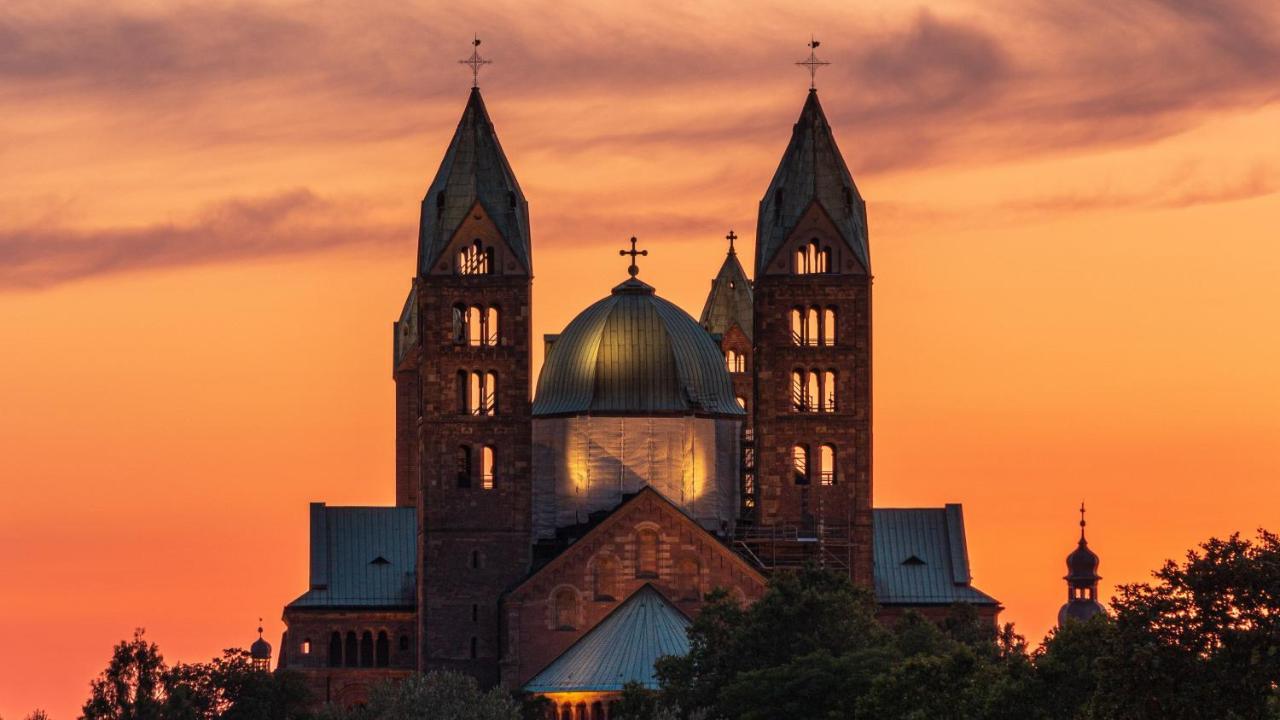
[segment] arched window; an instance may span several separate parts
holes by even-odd
[[[808,259],[806,249],[805,247],[801,247],[796,250],[794,265],[794,274],[808,274]]]
[[[360,667],[372,667],[374,663],[374,642],[372,632],[366,631],[362,634],[360,650]]]
[[[818,308],[814,307],[806,310],[805,327],[805,345],[810,346],[815,346],[819,345],[820,331],[820,312]]]
[[[468,344],[472,346],[479,346],[484,344],[484,327],[485,313],[484,309],[478,306],[471,306],[468,310]]]
[[[463,344],[467,343],[469,330],[468,325],[468,311],[465,305],[459,304],[453,306],[452,313],[452,339],[455,344]]]
[[[617,597],[617,586],[619,571],[619,564],[616,558],[611,555],[602,555],[597,557],[593,565],[593,591],[594,599],[598,601],[614,601]]]
[[[810,480],[809,469],[809,450],[808,446],[801,444],[793,445],[792,452],[792,466],[795,485],[808,485]]]
[[[495,450],[493,446],[487,445],[482,447],[481,470],[481,488],[484,490],[493,490],[495,482]]]
[[[807,373],[803,370],[793,370],[792,375],[791,388],[792,406],[795,411],[800,412],[806,412],[810,411],[811,405],[811,399],[808,393]]]
[[[590,720],[606,720],[605,709],[603,703],[600,701],[595,701],[591,707],[591,711]]]
[[[492,371],[487,372],[473,371],[470,375],[468,398],[468,410],[472,415],[491,416],[496,414],[496,396],[497,374]]]
[[[837,337],[836,314],[836,308],[832,307],[827,307],[823,313],[822,332],[822,345],[830,347],[835,346]]]
[[[500,337],[499,312],[498,306],[490,306],[487,310],[485,318],[483,338],[484,336],[484,340],[483,344],[487,346],[498,346]]]
[[[389,655],[390,651],[388,635],[385,631],[379,631],[376,642],[375,663],[376,667],[385,667],[389,666]]]
[[[561,707],[560,720],[574,720],[572,705],[566,702]]]
[[[820,405],[820,411],[829,413],[837,411],[836,392],[836,372],[833,370],[826,370],[822,376],[822,393]]]
[[[813,370],[806,373],[806,379],[808,406],[808,411],[813,412],[819,410],[819,406],[822,396],[819,380],[820,376],[819,371]]]
[[[578,593],[573,588],[565,587],[556,591],[553,600],[554,621],[556,630],[574,630],[577,624],[578,608]]]
[[[301,653],[308,656],[311,652],[311,639],[307,638],[302,641],[301,647]]]
[[[355,631],[348,631],[345,638],[344,659],[344,665],[348,667],[355,667],[358,663],[358,641]]]
[[[700,566],[696,558],[690,557],[684,557],[680,562],[677,576],[680,600],[701,600],[701,587]]]
[[[470,658],[475,660],[478,656],[478,638],[474,636],[470,637]]]
[[[470,488],[472,476],[472,454],[470,446],[458,446],[456,458],[456,482],[458,488]]]
[[[473,243],[461,249],[459,253],[458,264],[458,273],[464,275],[493,274],[493,250],[484,246],[480,239],[475,239]]]
[[[737,402],[743,410],[747,410],[747,401],[745,397],[741,396],[736,396],[736,400]]]
[[[745,367],[744,357],[733,349],[726,350],[726,367],[729,372],[734,373],[740,373],[744,371]]]
[[[645,527],[637,533],[636,550],[636,576],[642,578],[658,578],[658,559],[659,537],[657,531]]]
[[[576,717],[580,720],[587,720],[587,707],[585,702],[579,702],[576,707]]]
[[[792,308],[790,312],[790,326],[792,341],[792,345],[801,346],[805,344],[804,340],[805,334],[804,311],[800,308]]]
[[[820,448],[819,476],[821,485],[828,486],[834,485],[836,481],[836,467],[835,446],[831,444],[823,444]]]
[[[339,667],[342,665],[343,651],[342,635],[335,630],[331,635],[329,648],[328,665],[331,667]]]

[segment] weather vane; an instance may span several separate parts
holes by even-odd
[[[725,237],[729,242],[729,254],[736,254],[734,246],[734,242],[738,237],[734,231],[731,228],[728,233]]]
[[[811,41],[807,44],[810,49],[810,56],[806,59],[795,64],[799,65],[806,66],[810,72],[811,78],[810,90],[816,89],[816,73],[819,68],[831,64],[830,62],[819,60],[816,55],[816,49],[821,44],[811,35]]]
[[[478,48],[481,43],[477,36],[473,36],[473,55],[468,59],[457,61],[462,64],[471,66],[473,73],[473,88],[478,88],[478,74],[483,65],[492,64],[492,61],[481,57],[478,52]]]
[[[631,255],[631,263],[628,269],[629,275],[634,279],[638,274],[638,267],[635,261],[637,256],[648,256],[648,250],[636,250],[637,238],[633,236],[630,238],[631,250],[619,250],[620,256]]]

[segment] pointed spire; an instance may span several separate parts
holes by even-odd
[[[425,276],[452,239],[454,233],[477,201],[494,222],[515,256],[523,265],[526,272],[532,273],[527,203],[512,169],[502,149],[478,87],[472,88],[460,121],[422,204],[419,238],[419,274]]]
[[[731,229],[725,238],[729,241],[726,257],[714,279],[700,318],[700,324],[711,333],[723,335],[736,323],[748,339],[752,337],[752,314],[753,300],[751,283],[738,259],[734,243],[738,236]]]
[[[870,272],[865,205],[840,152],[819,101],[816,90],[810,90],[788,145],[772,180],[760,204],[757,232],[755,273],[758,279],[781,246],[786,242],[804,213],[815,203],[825,211],[866,271]]]

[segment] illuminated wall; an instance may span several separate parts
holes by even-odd
[[[616,417],[580,416],[533,420],[534,461],[533,476],[534,536],[538,538],[552,537],[556,528],[588,521],[590,512],[613,509],[626,496],[649,484],[707,529],[715,532],[734,524],[738,502],[739,420],[681,417]]]

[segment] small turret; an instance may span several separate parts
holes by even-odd
[[[258,637],[250,647],[250,657],[252,665],[256,669],[264,671],[271,671],[272,646],[263,637],[264,628],[259,624],[257,629]]]
[[[1099,556],[1089,548],[1085,535],[1085,508],[1083,502],[1080,508],[1081,518],[1080,523],[1081,533],[1077,548],[1067,556],[1066,562],[1068,573],[1064,578],[1068,585],[1068,600],[1059,611],[1058,623],[1061,627],[1069,620],[1086,620],[1096,615],[1105,613],[1105,608],[1097,601],[1097,588],[1100,577],[1097,572],[1099,565]]]

